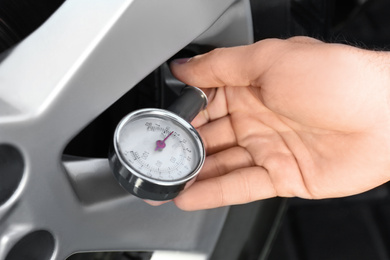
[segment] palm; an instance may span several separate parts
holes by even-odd
[[[372,187],[387,180],[387,174],[372,176],[372,172],[376,172],[383,168],[383,163],[387,161],[389,147],[383,141],[383,136],[377,134],[379,129],[370,129],[365,125],[365,121],[361,118],[362,125],[355,125],[355,129],[351,129],[351,123],[348,124],[348,129],[343,130],[341,124],[346,124],[346,119],[342,120],[339,125],[326,128],[323,123],[326,119],[318,121],[321,125],[317,126],[315,120],[307,122],[309,115],[292,120],[282,112],[286,111],[290,115],[294,114],[294,107],[285,102],[285,107],[278,107],[281,112],[276,113],[264,106],[258,97],[254,95],[257,89],[244,88],[226,88],[226,97],[229,113],[228,120],[224,118],[218,119],[230,125],[236,139],[229,137],[223,141],[213,137],[211,142],[220,142],[226,144],[228,139],[235,140],[234,146],[243,148],[241,153],[247,153],[250,157],[246,164],[248,170],[258,173],[264,171],[272,184],[275,194],[281,196],[297,196],[309,198],[320,198],[350,195]],[[213,147],[212,151],[217,157],[218,146],[224,147],[217,143],[208,144]],[[242,161],[240,161],[238,170],[243,172]],[[332,113],[335,106],[333,105],[328,114]],[[371,165],[377,165],[379,169],[374,169]],[[308,103],[308,109],[313,106]],[[244,155],[238,158],[248,158]],[[231,162],[236,158],[230,158]]]

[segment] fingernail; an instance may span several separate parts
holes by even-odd
[[[159,206],[164,204],[168,202],[170,202],[170,200],[168,201],[159,201],[145,200],[144,198],[144,202],[145,202],[150,205],[153,206]]]
[[[181,65],[182,64],[184,64],[190,61],[192,58],[179,58],[181,59],[176,59],[172,61],[173,63]]]

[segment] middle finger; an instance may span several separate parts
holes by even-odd
[[[236,136],[233,129],[230,116],[225,116],[225,117],[218,119],[200,127],[197,129],[202,138],[204,143],[207,155],[213,154],[217,152],[236,146],[237,144]]]

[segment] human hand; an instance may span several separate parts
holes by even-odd
[[[204,55],[198,56],[183,64],[173,61],[171,68],[174,75],[185,83],[210,91],[208,108],[197,116],[193,122],[205,142],[207,154],[205,164],[195,183],[174,200],[177,206],[185,210],[196,210],[244,203],[277,196],[316,199],[346,196],[363,192],[390,180],[390,111],[389,106],[390,68],[389,53],[368,51],[341,44],[328,44],[306,37],[295,37],[287,40],[269,39],[252,45],[215,50]]]

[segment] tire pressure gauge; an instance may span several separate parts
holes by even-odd
[[[183,89],[182,93],[178,98],[167,110],[151,108],[134,111],[122,119],[118,125],[114,134],[113,145],[109,155],[110,165],[115,177],[122,187],[132,194],[143,199],[158,201],[170,200],[177,196],[198,173],[203,165],[205,158],[205,151],[203,143],[198,133],[190,123],[197,114],[207,106],[207,96],[198,88],[188,86]]]

